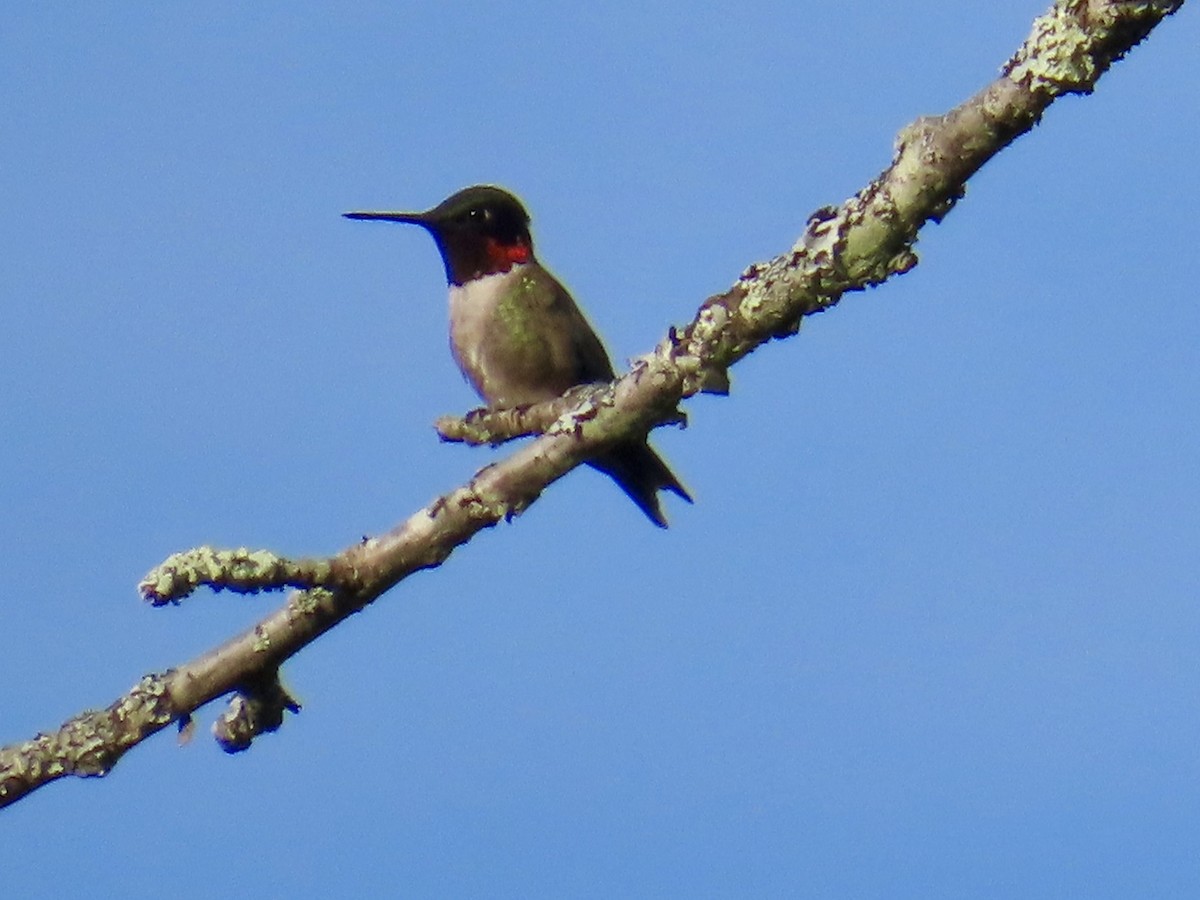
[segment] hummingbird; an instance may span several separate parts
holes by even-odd
[[[458,368],[489,409],[507,408],[555,399],[576,385],[612,381],[616,374],[602,342],[565,287],[535,258],[527,210],[513,194],[496,186],[478,185],[464,188],[425,212],[360,211],[344,213],[346,218],[406,223],[420,226],[432,235],[443,260],[449,292],[450,344]],[[613,479],[656,526],[667,527],[657,492],[669,490],[690,503],[693,499],[645,438],[616,445],[587,462]]]

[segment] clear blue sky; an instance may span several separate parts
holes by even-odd
[[[978,177],[953,215],[923,235],[915,272],[844,304],[736,367],[733,396],[690,402],[691,427],[654,438],[698,499],[694,508],[668,498],[669,532],[655,530],[610,483],[589,470],[572,473],[515,523],[482,535],[440,570],[415,577],[287,665],[286,678],[305,710],[241,757],[225,757],[208,738],[209,708],[191,745],[163,733],[131,753],[107,780],[57,782],[0,815],[0,869],[5,896],[510,896],[1085,897],[1194,896],[1200,881],[1200,424],[1200,307],[1196,302],[1199,15],[1189,7],[1107,75],[1092,98],[1068,98]],[[763,3],[748,11],[693,4],[265,4],[29,4],[6,12],[0,34],[0,291],[0,609],[0,742],[17,741],[118,696],[143,674],[193,657],[282,601],[203,594],[180,608],[149,610],[133,587],[168,553],[204,542],[321,555],[386,529],[487,462],[492,452],[438,444],[430,422],[475,404],[448,355],[441,262],[422,232],[341,220],[347,208],[428,206],[466,183],[501,182],[526,198],[541,256],[577,294],[620,362],[643,352],[749,264],[788,248],[812,208],[841,201],[887,165],[895,132],[917,115],[943,112],[990,80],[1048,2],[941,3]]]

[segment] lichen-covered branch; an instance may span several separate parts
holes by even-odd
[[[1091,92],[1097,78],[1183,1],[1062,0],[1035,22],[1031,34],[993,83],[947,114],[917,120],[900,133],[892,165],[847,202],[814,212],[796,244],[774,259],[749,266],[731,289],[705,300],[693,321],[669,334],[616,383],[583,389],[581,397],[438,424],[447,438],[492,442],[539,431],[542,435],[420,511],[387,534],[358,543],[329,560],[293,562],[267,554],[204,549],[172,558],[149,575],[143,589],[152,601],[167,603],[201,584],[244,590],[300,585],[281,608],[227,643],[177,668],[147,677],[106,710],[82,713],[51,734],[0,749],[0,807],[63,775],[105,775],[129,747],[173,722],[187,722],[196,708],[232,693],[231,709],[218,721],[218,737],[228,750],[244,749],[257,734],[279,727],[284,711],[298,708],[277,679],[281,663],[415,571],[438,565],[476,533],[520,512],[554,481],[607,445],[677,419],[678,402],[700,391],[723,392],[728,386],[727,368],[769,340],[794,334],[804,316],[830,308],[847,292],[861,290],[912,268],[918,262],[913,248],[920,227],[946,215],[963,195],[967,179],[1016,137],[1030,130],[1058,95]]]
[[[553,434],[562,431],[576,431],[579,423],[587,420],[605,403],[611,403],[610,385],[586,384],[571,389],[557,399],[524,406],[498,409],[478,408],[461,417],[445,416],[438,419],[434,426],[443,441],[496,446],[513,439],[538,434]],[[686,426],[687,418],[682,410],[675,410],[654,424]],[[727,390],[710,392],[727,394]]]
[[[242,593],[289,588],[310,588],[326,585],[334,575],[330,561],[322,559],[291,560],[268,551],[243,548],[224,550],[202,546],[172,555],[149,572],[137,586],[143,597],[154,606],[177,603],[200,586],[209,586],[218,591],[226,589]]]

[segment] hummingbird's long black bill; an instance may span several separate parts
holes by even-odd
[[[425,213],[402,212],[392,211],[354,211],[342,214],[345,218],[359,220],[370,220],[389,221],[422,225],[427,224],[427,217]]]

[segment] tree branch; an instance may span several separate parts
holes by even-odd
[[[437,566],[478,531],[521,513],[550,484],[609,445],[679,419],[678,402],[701,391],[724,393],[728,367],[769,340],[795,334],[803,317],[833,307],[846,292],[861,290],[911,269],[918,262],[913,247],[920,227],[945,216],[964,193],[966,180],[1016,137],[1030,130],[1058,95],[1091,92],[1098,77],[1184,1],[1062,0],[1034,22],[1032,33],[994,82],[946,115],[920,118],[900,132],[892,164],[843,205],[817,210],[792,248],[768,262],[751,265],[728,291],[706,299],[691,322],[670,334],[615,383],[582,389],[563,399],[516,410],[477,412],[461,420],[442,419],[437,426],[445,439],[495,442],[542,431],[541,436],[422,509],[387,534],[362,541],[328,560],[289,561],[263,552],[197,550],[175,556],[149,574],[141,587],[148,600],[158,605],[176,601],[200,584],[245,591],[299,586],[282,607],[244,633],[180,667],[146,677],[108,708],[75,716],[54,733],[0,749],[0,806],[10,804],[38,787],[65,775],[104,776],[129,748],[173,722],[187,723],[200,706],[232,692],[231,707],[217,723],[218,739],[229,752],[246,748],[255,735],[279,727],[285,710],[299,709],[278,680],[280,664],[415,571]]]

